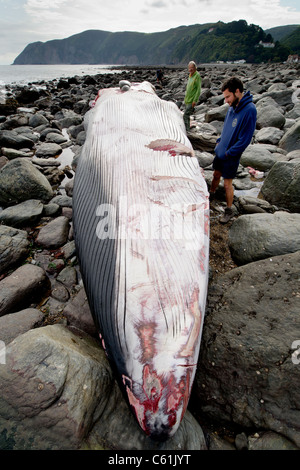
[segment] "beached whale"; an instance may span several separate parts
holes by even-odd
[[[119,383],[140,426],[146,434],[154,438],[164,440],[175,433],[182,419],[188,403],[196,369],[204,317],[208,276],[209,231],[209,208],[207,187],[191,145],[186,135],[181,112],[175,104],[159,99],[150,83],[144,82],[99,91],[94,107],[86,114],[86,139],[77,167],[73,195],[74,236],[84,284],[90,307],[104,348],[117,374]]]

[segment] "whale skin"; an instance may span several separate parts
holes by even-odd
[[[174,103],[160,99],[148,81],[121,88],[109,88],[100,90],[91,110],[85,116],[86,139],[77,166],[73,194],[73,213],[74,235],[81,273],[91,312],[104,349],[111,363],[128,404],[142,430],[153,439],[164,441],[175,434],[187,407],[196,370],[204,319],[208,277],[209,239],[209,207],[207,186],[192,147],[186,135],[181,112]]]

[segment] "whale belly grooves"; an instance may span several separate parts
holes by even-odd
[[[126,91],[116,88],[100,90],[95,105],[86,115],[86,139],[77,167],[73,195],[74,236],[83,280],[91,311],[106,353],[118,375],[120,385],[139,424],[146,434],[154,438],[164,440],[176,432],[187,406],[195,374],[203,325],[208,279],[209,225],[209,208],[207,187],[191,145],[186,136],[181,113],[174,103],[161,100],[148,82],[126,86]]]

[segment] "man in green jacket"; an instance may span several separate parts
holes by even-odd
[[[183,117],[187,133],[190,129],[190,117],[194,110],[194,108],[198,101],[201,93],[201,78],[196,66],[195,62],[191,61],[188,65],[189,76],[184,100],[186,108]]]

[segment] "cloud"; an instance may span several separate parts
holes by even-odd
[[[113,3],[106,0],[0,0],[0,29],[1,33],[0,50],[0,63],[7,63],[7,56],[11,56],[10,63],[30,42],[64,38],[88,29],[96,29],[110,31],[127,31],[152,32],[163,31],[183,25],[201,24],[220,21],[229,22],[235,20],[245,19],[249,23],[257,24],[265,29],[276,26],[300,23],[300,12],[294,0],[230,0],[226,2],[221,0],[114,0]]]
[[[150,9],[151,7],[158,8],[164,8],[168,6],[166,2],[159,0],[158,1],[154,1],[150,3],[149,4]]]

